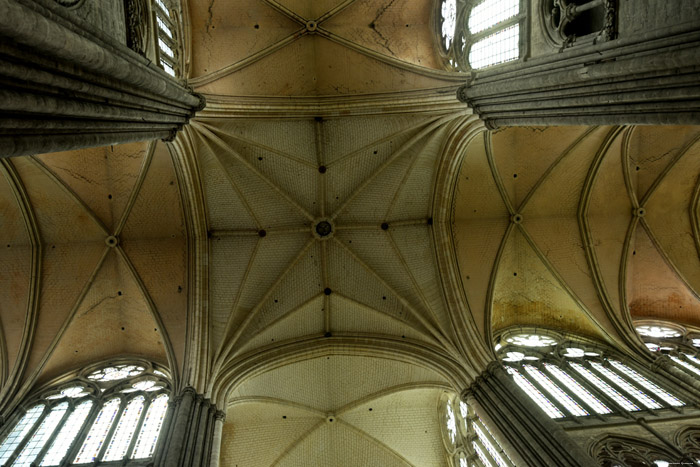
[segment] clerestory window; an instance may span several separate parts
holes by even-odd
[[[440,4],[438,29],[441,34],[441,44],[443,53],[449,68],[460,70],[479,69],[520,59],[522,45],[521,34],[524,12],[523,0],[443,0]]]
[[[125,0],[127,24],[127,43],[130,48],[154,62],[167,73],[174,77],[182,76],[181,46],[179,35],[179,0]]]
[[[560,419],[594,416],[604,416],[644,410],[659,410],[684,406],[685,402],[664,388],[662,384],[651,376],[611,355],[606,355],[601,351],[559,342],[553,336],[521,333],[506,337],[499,350],[503,364],[518,386],[551,418]]]
[[[504,467],[513,467],[514,464],[497,441],[487,426],[467,404],[456,396],[447,393],[442,396],[441,407],[441,416],[443,421],[444,443],[455,467],[464,467],[478,465]]]
[[[68,382],[43,389],[19,408],[0,436],[0,466],[22,466],[96,465],[115,461],[135,463],[145,463],[152,458],[166,417],[170,390],[167,374],[146,362],[125,362],[89,368]]]

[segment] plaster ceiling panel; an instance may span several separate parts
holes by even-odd
[[[44,367],[40,381],[47,381],[66,372],[89,364],[116,356],[136,356],[167,365],[167,359],[157,324],[154,319],[147,303],[137,284],[127,271],[127,267],[117,253],[113,249],[107,256],[70,323],[62,335],[54,351]]]
[[[234,2],[225,1],[192,0],[189,8],[191,27],[191,77],[200,77],[255,56],[265,49],[274,45],[302,27],[299,24],[282,15],[260,0],[238,0]]]
[[[345,224],[364,223],[370,222],[378,225],[389,220],[385,216],[397,192],[402,188],[401,184],[414,161],[419,156],[424,145],[421,141],[400,154],[395,154],[390,163],[377,170],[371,175],[349,196],[345,199],[340,199],[340,204],[337,208],[333,209],[339,223]],[[422,209],[410,218],[427,218],[425,207],[429,204],[428,200],[422,200]]]
[[[415,466],[447,466],[438,410],[438,399],[443,392],[442,388],[410,388],[384,395],[372,400],[365,401],[342,415],[342,420],[365,432],[399,454]]]
[[[700,299],[681,279],[668,263],[648,236],[646,229],[638,225],[634,234],[626,272],[627,284],[627,300],[631,316],[636,319],[653,319],[670,321],[681,324],[700,326]]]
[[[143,168],[147,171],[134,202],[128,211],[125,225],[121,235],[125,240],[134,238],[143,239],[165,239],[184,238],[186,234],[178,182],[171,156],[165,143],[157,141],[150,164]]]
[[[624,285],[620,283],[620,271],[625,245],[625,241],[629,228],[629,224],[632,219],[632,204],[625,183],[624,167],[621,157],[624,137],[621,133],[611,143],[602,159],[593,179],[590,194],[589,204],[585,218],[585,226],[591,237],[591,245],[593,249],[595,264],[599,270],[610,303],[619,315],[627,312],[620,309],[621,304],[620,287]]]
[[[514,228],[504,246],[494,286],[492,317],[492,325],[494,334],[501,330],[515,326],[540,327],[559,330],[585,336],[601,338],[605,336],[586,312],[557,278],[554,273],[539,257],[519,228]]]
[[[418,72],[410,66],[403,66],[402,62],[387,63],[381,59],[381,55],[377,57],[363,50],[355,50],[352,44],[342,45],[335,42],[318,37],[315,43],[314,53],[316,68],[316,95],[322,96],[331,95],[348,95],[403,91],[444,87],[464,80],[464,76],[456,73]]]
[[[320,423],[325,423],[325,417],[317,413],[287,404],[282,401],[271,400],[262,402],[248,401],[235,403],[229,406],[227,413],[227,420],[233,421],[224,425],[221,449],[221,465],[229,466],[268,467],[288,449],[293,448],[300,436],[307,432]]]
[[[645,220],[650,228],[651,235],[679,273],[690,286],[696,294],[700,294],[700,243],[696,237],[697,221],[692,214],[694,200],[698,193],[700,168],[700,140],[696,140],[683,154],[660,181],[644,206],[646,210]]]
[[[30,377],[32,371],[39,369],[40,363],[47,355],[50,348],[60,336],[60,331],[80,303],[82,292],[89,287],[93,275],[101,263],[107,248],[103,240],[98,242],[62,244],[44,248],[41,266],[40,292],[37,319],[35,326],[35,331],[25,377]]]
[[[317,95],[317,83],[318,79],[315,68],[315,56],[313,42],[319,39],[309,36],[304,36],[255,61],[221,76],[210,82],[199,81],[195,80],[192,84],[196,91],[206,94],[211,94],[235,96],[310,96]]]
[[[491,146],[490,157],[492,157],[503,184],[516,211],[523,203],[528,195],[535,187],[538,181],[545,177],[547,172],[560,158],[564,157],[587,137],[596,128],[592,127],[561,126],[563,127],[511,127],[487,133],[491,140]]]
[[[231,400],[244,397],[269,397],[308,407],[323,413],[341,413],[357,401],[398,386],[428,382],[434,384],[444,380],[437,373],[419,366],[382,358],[331,354],[306,360],[290,362],[242,382],[231,394]]]
[[[392,135],[391,138],[383,138],[370,144],[359,150],[350,152],[344,157],[337,159],[333,162],[328,164],[327,178],[326,201],[328,208],[332,211],[343,205],[350,198],[364,188],[364,184],[371,180],[383,170],[387,170],[384,165],[395,163],[398,158],[407,157],[405,152],[415,144],[412,138],[416,136],[417,130],[405,133]],[[342,136],[338,135],[338,139],[350,139],[357,132],[351,131]],[[387,205],[391,199],[386,199]]]
[[[206,200],[207,218],[209,229],[242,230],[249,229],[254,232],[258,230],[258,223],[245,200],[224,170],[218,158],[214,156],[200,139],[196,138],[196,150],[198,155],[197,159],[201,176],[203,189],[203,195]]]
[[[330,19],[323,24],[324,28],[353,42],[379,53],[420,66],[443,70],[444,66],[439,56],[437,37],[433,34],[430,22],[435,10],[435,3],[430,1],[403,0],[388,2],[378,2],[374,0],[361,0],[355,2],[342,13]]]
[[[412,303],[411,296],[405,297],[383,277],[355,254],[337,241],[329,250],[328,261],[328,280],[331,289],[364,305],[389,315],[393,318],[405,322],[421,332],[426,332],[425,327],[421,324],[426,317],[428,311],[418,304]]]
[[[51,245],[78,242],[96,242],[103,245],[107,234],[100,225],[93,217],[93,213],[73,194],[69,192],[61,182],[51,177],[43,166],[30,157],[14,158],[12,162],[18,173],[29,197],[37,221],[42,242]]]
[[[238,354],[245,354],[255,349],[289,340],[297,339],[307,336],[322,336],[325,331],[325,322],[326,308],[323,294],[318,294],[299,306],[290,310],[255,333],[245,336],[245,343],[241,345]]]
[[[216,135],[209,130],[204,129],[202,135],[206,136],[209,154],[217,159],[233,185],[240,199],[243,199],[248,211],[258,224],[255,228],[266,229],[274,227],[298,227],[308,225],[313,216],[304,209],[298,202],[294,193],[289,193],[279,188],[274,181],[269,179],[256,168],[248,163],[245,159],[230,151],[230,147]]]
[[[321,266],[321,248],[318,243],[314,243],[286,272],[273,286],[267,289],[264,297],[249,313],[244,323],[237,330],[238,338],[234,348],[238,347],[290,313],[294,313],[297,309],[306,309],[312,299],[318,296],[323,290]],[[304,321],[288,321],[289,327],[297,331],[298,336],[306,335],[309,329]],[[316,309],[321,322],[323,322],[323,306]]]
[[[467,147],[456,185],[453,201],[453,242],[461,280],[471,312],[477,326],[485,335],[491,326],[490,318],[486,313],[488,294],[492,273],[495,269],[500,245],[510,222],[510,215],[503,201],[488,163],[484,141],[485,132],[474,137]]]
[[[334,293],[330,298],[331,326],[335,334],[367,334],[406,339],[417,341],[428,342],[434,345],[440,345],[435,339],[426,333],[420,332],[403,321],[353,300],[338,293]]]
[[[317,196],[319,172],[318,168],[320,164],[316,160],[316,150],[313,144],[304,146],[305,151],[298,149],[294,152],[306,152],[301,158],[266,146],[263,141],[257,142],[248,139],[242,140],[234,136],[213,129],[222,139],[226,144],[229,150],[225,156],[234,158],[249,169],[289,196],[296,202],[315,217],[317,216],[319,196]],[[295,142],[297,133],[293,125],[278,125],[274,132],[290,135],[289,147],[298,147],[300,142]],[[313,135],[313,129],[310,135],[300,135],[299,139],[304,140]]]
[[[152,306],[152,311],[159,324],[158,328],[167,350],[172,349],[172,358],[176,359],[178,364],[182,364],[185,352],[189,286],[187,274],[187,241],[183,238],[177,237],[164,239],[125,240],[122,245],[125,256],[130,264],[129,270]],[[176,362],[169,362],[171,366]]]
[[[0,247],[4,250],[22,246],[30,246],[30,239],[25,222],[24,216],[15,193],[14,182],[11,182],[12,178],[7,176],[3,166],[0,166]]]
[[[210,241],[209,299],[210,335],[210,343],[215,349],[221,342],[226,330],[227,323],[231,315],[237,300],[240,296],[246,281],[246,274],[262,241],[257,235],[248,237],[217,237]]]
[[[444,116],[416,114],[397,114],[388,116],[376,115],[363,116],[359,118],[328,118],[323,120],[323,143],[326,165],[330,167],[348,157],[378,158],[383,160],[404,142]],[[387,147],[385,143],[389,143]]]
[[[61,152],[36,156],[48,169],[68,187],[91,209],[110,231],[114,231],[121,218],[139,174],[149,146],[149,142],[139,142]]]
[[[280,4],[293,11],[304,18],[312,19],[316,19],[339,6],[345,1],[343,0],[277,0]]]
[[[276,465],[283,467],[302,467],[310,465],[321,465],[342,467],[375,465],[386,467],[405,467],[411,465],[393,451],[379,444],[362,433],[339,421],[322,425],[297,444],[280,459]]]
[[[670,126],[652,126],[642,125],[632,127],[625,147],[627,163],[630,178],[633,183],[638,201],[642,200],[654,182],[674,161],[700,134],[697,127],[691,126],[684,127]]]

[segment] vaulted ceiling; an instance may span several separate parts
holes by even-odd
[[[169,365],[178,386],[193,385],[228,411],[221,454],[224,465],[446,465],[436,405],[444,392],[463,389],[489,358],[492,335],[513,326],[553,328],[621,345],[633,344],[632,318],[652,318],[700,326],[699,208],[700,130],[696,127],[598,127],[514,128],[488,133],[453,93],[467,77],[443,70],[433,25],[435,1],[411,0],[191,0],[183,2],[188,84],[207,96],[208,106],[171,143],[141,143],[4,160],[0,168],[0,320],[2,325],[1,404],[9,407],[32,386],[87,363],[118,355],[134,355]]]

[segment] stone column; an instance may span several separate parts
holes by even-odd
[[[217,411],[215,415],[214,422],[214,431],[212,439],[211,457],[210,462],[210,467],[219,467],[221,448],[222,438],[223,432],[223,428],[225,420],[225,412],[221,411]]]
[[[700,61],[700,26],[696,21],[679,26],[672,26],[617,40],[567,49],[559,53],[553,52],[531,59],[527,57],[509,64],[473,71],[469,82],[458,91],[458,98],[472,107],[489,129],[507,126],[542,125],[663,124],[700,124]]]
[[[205,103],[203,97],[194,93],[148,60],[74,15],[69,15],[63,7],[51,0],[0,0],[0,79],[4,84],[0,87],[0,157],[6,157],[50,152],[152,139],[172,140],[176,133]]]
[[[518,465],[526,465],[536,467],[545,466],[596,466],[594,460],[578,445],[523,392],[506,372],[501,364],[494,362],[472,385],[462,396],[475,410],[492,431],[494,436]]]
[[[156,456],[154,465],[159,466],[198,467],[211,465],[212,450],[217,449],[220,442],[220,434],[218,444],[215,440],[217,410],[215,405],[209,400],[197,394],[193,388],[187,386],[173,402],[168,429],[163,433],[166,437]]]

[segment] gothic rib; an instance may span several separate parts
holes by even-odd
[[[16,169],[10,159],[0,159],[0,172],[6,180],[15,198],[22,217],[31,246],[30,273],[30,281],[27,300],[27,311],[22,333],[18,354],[12,369],[8,374],[10,383],[3,386],[0,392],[0,409],[7,408],[9,401],[11,409],[17,404],[5,399],[13,396],[24,372],[30,353],[30,349],[36,328],[37,315],[39,311],[43,248],[38,223],[27,191]],[[3,338],[3,350],[5,347],[5,339]],[[20,398],[12,398],[16,401]]]
[[[76,204],[80,206],[85,213],[91,218],[100,229],[105,236],[110,235],[109,230],[105,224],[99,219],[95,213],[72,189],[48,167],[39,159],[35,156],[29,156],[28,159],[30,160],[45,174],[55,183],[67,193]]]

